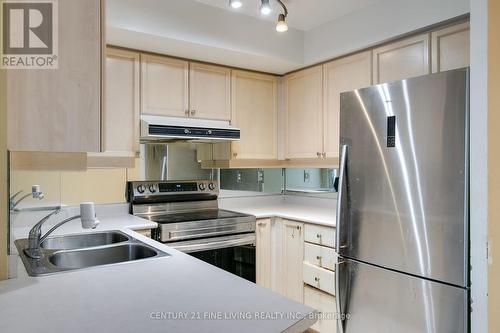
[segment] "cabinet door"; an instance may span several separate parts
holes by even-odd
[[[429,34],[423,34],[417,36],[383,46],[373,50],[373,83],[375,84],[401,80],[407,78],[424,75],[430,73],[429,52]]]
[[[58,1],[59,32],[58,36],[59,54],[57,69],[37,70],[7,70],[8,149],[12,151],[77,152],[100,152],[101,110],[101,73],[103,58],[102,13],[101,0],[83,0],[79,1]]]
[[[142,95],[142,113],[152,115],[182,117],[188,116],[188,98],[189,94],[188,87],[188,62],[186,61],[160,56],[141,54]]]
[[[271,219],[263,219],[261,220],[257,220],[256,225],[256,283],[264,287],[271,289],[272,287],[271,260],[272,256],[271,239]]]
[[[287,220],[283,220],[282,251],[282,294],[301,303],[303,302],[303,281],[302,264],[304,256],[304,233],[303,235],[304,224]]]
[[[108,48],[106,57],[105,94],[105,106],[103,112],[103,150],[106,152],[138,152],[139,148],[139,140],[140,94],[140,54],[135,52],[127,51],[118,49]]]
[[[316,158],[320,157],[323,150],[323,85],[322,66],[317,66],[295,73],[291,74],[285,77],[284,84],[284,92],[286,121],[285,132],[285,158],[293,159],[296,158]]]
[[[322,316],[311,328],[317,332],[322,333],[336,333],[336,310],[335,297],[319,290],[305,285],[304,288],[304,304],[309,306],[321,312]]]
[[[435,73],[443,71],[461,68],[469,66],[470,62],[470,27],[469,22],[466,22],[436,31],[431,33],[432,45],[432,72]]]
[[[371,51],[361,53],[351,56],[330,62],[323,66],[323,72],[324,78],[323,82],[324,96],[324,152],[328,158],[339,158],[339,138],[340,130],[339,126],[340,120],[340,93],[364,87],[370,86],[372,81],[372,58]]]
[[[232,158],[239,159],[277,159],[277,80],[274,76],[258,74],[244,71],[233,71],[232,76],[232,124],[241,129],[241,140],[232,143]]]
[[[228,68],[191,62],[189,72],[190,100],[190,116],[196,118],[220,120],[225,120],[229,121],[231,117],[231,105],[230,101],[231,97],[231,70]]]

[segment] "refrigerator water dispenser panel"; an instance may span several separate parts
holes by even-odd
[[[392,148],[390,147],[395,147],[396,139],[396,116],[391,116],[387,117],[387,147]]]

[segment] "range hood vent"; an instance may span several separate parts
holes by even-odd
[[[204,120],[196,119],[154,116],[143,115],[141,118],[141,141],[171,141],[175,140],[196,141],[206,142],[219,141],[232,141],[240,139],[240,129],[231,126],[227,121]]]

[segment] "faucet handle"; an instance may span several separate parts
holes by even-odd
[[[95,210],[95,206],[93,202],[85,202],[80,204],[80,211],[82,227],[85,229],[92,229],[96,228],[99,224],[100,223],[96,216]]]

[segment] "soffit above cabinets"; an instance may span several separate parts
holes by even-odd
[[[418,0],[283,0],[289,10],[288,22],[289,30],[283,34],[275,31],[278,7],[275,0],[269,1],[275,12],[264,18],[260,15],[259,6],[260,0],[242,0],[244,6],[238,10],[231,9],[227,0],[107,0],[106,7],[107,40],[108,44],[184,58],[276,74],[282,74],[350,53],[437,23],[468,13],[470,9],[469,0]]]

